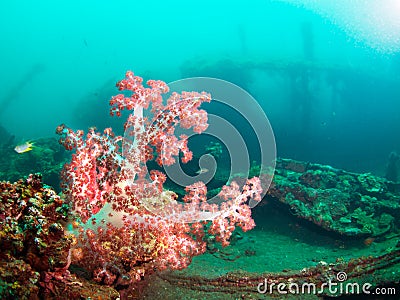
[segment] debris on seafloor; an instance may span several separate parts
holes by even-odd
[[[246,250],[239,256],[240,251],[233,251],[234,257],[227,250],[213,249],[211,255],[225,262],[233,257],[233,271],[217,272],[215,276],[201,273],[213,267],[212,263],[203,267],[203,271],[196,271],[197,264],[190,270],[167,272],[154,276],[144,291],[147,297],[171,297],[184,294],[194,298],[210,295],[218,299],[259,299],[263,298],[296,299],[316,299],[363,294],[367,300],[378,288],[395,295],[399,288],[400,276],[399,271],[400,265],[400,184],[369,174],[362,174],[336,169],[330,166],[286,159],[278,159],[273,180],[269,189],[263,200],[255,210],[262,214],[269,210],[263,210],[263,206],[273,205],[300,220],[305,220],[321,229],[320,235],[333,233],[333,241],[338,245],[357,242],[353,256],[344,258],[341,255],[352,251],[350,247],[347,251],[341,247],[332,249],[330,262],[320,261],[315,265],[297,269],[284,269],[278,272],[258,272],[236,269],[240,259],[246,259]],[[254,255],[247,263],[261,265],[265,263]],[[280,252],[269,256],[278,258],[285,253]],[[308,293],[302,292],[301,288],[310,289]],[[249,240],[245,244],[244,250],[249,248]],[[273,251],[269,248],[262,248],[267,251]],[[365,294],[361,289],[368,288]],[[346,276],[342,282],[341,276]],[[264,218],[271,217],[265,214]]]
[[[278,201],[290,207],[290,211],[299,218],[305,219],[327,230],[335,232],[345,236],[376,237],[383,235],[400,226],[400,183],[393,182],[373,175],[369,173],[363,174],[349,172],[324,165],[302,162],[289,159],[278,159],[273,181],[267,193],[266,199]]]

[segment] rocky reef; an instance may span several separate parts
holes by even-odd
[[[1,247],[0,258],[0,299],[83,299],[93,298],[115,299],[119,294],[109,287],[96,285],[84,279],[70,273],[68,269],[71,262],[71,246],[74,242],[74,237],[66,232],[65,227],[68,217],[70,207],[54,190],[42,183],[42,178],[40,174],[32,174],[25,179],[21,179],[14,183],[0,182],[0,243]]]
[[[289,159],[279,159],[277,162],[275,176],[267,195],[267,199],[279,202],[289,207],[291,212],[298,217],[309,221],[329,231],[335,232],[345,236],[362,237],[379,237],[399,227],[400,213],[400,184],[369,174],[362,174],[349,172],[324,165],[302,162]]]
[[[0,182],[0,299],[113,299],[128,297],[160,299],[185,295],[195,298],[210,295],[226,300],[233,295],[247,299],[258,297],[257,287],[261,282],[274,283],[312,283],[319,287],[328,279],[333,279],[342,271],[355,283],[369,282],[374,287],[394,285],[400,281],[398,274],[400,247],[399,237],[400,203],[400,187],[398,183],[368,174],[353,173],[323,165],[278,158],[273,182],[264,199],[253,211],[258,220],[263,218],[262,214],[273,213],[270,205],[299,222],[288,230],[297,231],[303,224],[310,224],[322,231],[322,235],[334,234],[332,251],[326,261],[315,258],[312,265],[308,264],[301,268],[292,267],[282,268],[281,272],[269,271],[243,271],[238,267],[241,260],[262,265],[264,257],[259,255],[266,251],[274,260],[281,255],[281,245],[276,253],[264,244],[255,245],[252,231],[248,233],[234,232],[232,246],[226,248],[213,246],[213,236],[208,237],[206,258],[199,257],[187,270],[157,273],[141,282],[135,290],[123,291],[95,282],[86,271],[75,266],[73,261],[76,237],[67,231],[70,218],[70,205],[50,187],[44,184],[40,174],[32,174],[13,183],[6,181]],[[233,270],[214,276],[205,275],[213,266],[206,263],[217,263],[224,267],[232,263]],[[307,243],[299,237],[292,240],[293,245],[301,243],[310,249],[316,246]],[[333,296],[329,291],[323,290],[320,296]],[[356,243],[355,249],[347,244],[349,240]],[[292,253],[295,260],[298,253]]]

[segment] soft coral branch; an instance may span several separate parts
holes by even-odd
[[[85,259],[80,258],[78,262],[93,271],[97,279],[107,283],[138,280],[151,271],[167,268],[178,269],[184,268],[190,263],[192,256],[200,254],[206,250],[204,238],[204,221],[212,221],[209,232],[216,235],[218,240],[224,245],[228,245],[231,234],[237,225],[245,231],[254,227],[250,209],[247,203],[250,198],[260,201],[261,187],[258,178],[249,179],[242,189],[234,182],[224,187],[218,195],[223,202],[221,205],[207,203],[207,189],[204,183],[198,182],[185,188],[187,193],[182,202],[176,201],[177,195],[162,188],[167,176],[159,171],[148,172],[146,163],[154,157],[159,165],[172,165],[182,153],[181,160],[186,162],[192,159],[192,153],[187,146],[188,136],[184,135],[176,136],[175,128],[179,126],[201,134],[208,127],[206,111],[200,108],[201,104],[211,100],[211,96],[206,93],[190,92],[172,93],[164,105],[162,95],[168,92],[169,88],[164,82],[152,80],[147,82],[148,87],[144,87],[142,78],[128,71],[124,79],[117,83],[118,89],[124,92],[110,99],[110,114],[120,116],[123,110],[131,111],[124,125],[125,133],[124,137],[114,135],[110,127],[100,134],[93,127],[86,135],[80,130],[75,132],[64,125],[58,127],[57,132],[60,136],[60,142],[67,150],[75,150],[70,163],[66,165],[63,172],[64,192],[73,205],[74,210],[84,224],[79,231],[79,244],[73,253],[84,255]]]

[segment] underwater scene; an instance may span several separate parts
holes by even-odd
[[[400,0],[308,0],[200,1],[77,1],[3,1],[0,5],[0,201],[0,299],[400,299]]]

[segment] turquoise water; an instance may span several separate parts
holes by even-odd
[[[103,127],[113,124],[107,118],[107,103],[110,96],[115,93],[114,83],[129,69],[146,78],[162,79],[167,82],[193,75],[218,76],[246,88],[261,104],[272,124],[278,144],[278,154],[285,157],[322,162],[358,171],[372,171],[382,175],[389,152],[400,149],[398,113],[400,54],[398,5],[391,1],[356,1],[350,4],[345,1],[329,1],[324,4],[313,1],[254,1],[250,2],[214,1],[193,2],[181,1],[164,2],[108,1],[8,1],[0,4],[1,56],[0,124],[21,140],[53,136],[54,128],[62,122],[74,128]],[[259,68],[262,63],[298,64],[294,81],[289,81],[289,68],[278,70]],[[227,59],[226,69],[218,67],[218,63]],[[210,63],[210,68],[200,69]],[[220,71],[215,72],[214,63]],[[303,67],[311,63],[313,67]]]
[[[13,181],[35,171],[43,173],[43,181],[59,191],[59,174],[63,163],[71,159],[56,141],[55,128],[63,123],[75,130],[95,126],[100,130],[111,125],[118,134],[123,134],[123,120],[109,117],[109,98],[118,93],[115,84],[129,69],[145,79],[159,79],[168,82],[198,76],[219,78],[233,83],[249,92],[258,103],[243,106],[264,111],[273,130],[278,157],[286,159],[275,172],[275,188],[253,212],[258,227],[249,233],[235,233],[231,247],[224,250],[215,247],[211,238],[205,255],[197,257],[184,274],[216,275],[239,269],[254,272],[293,270],[334,262],[339,257],[346,259],[371,255],[377,256],[398,248],[398,193],[400,150],[400,5],[396,0],[320,1],[306,0],[222,1],[79,1],[1,1],[0,13],[0,179]],[[261,152],[274,154],[275,146],[272,142],[266,148],[256,140],[251,128],[262,120],[246,119],[239,113],[211,103],[202,106],[210,113],[226,119],[242,134],[249,156],[235,161],[228,145],[221,145],[219,137],[205,134],[198,139],[189,140],[195,159],[182,168],[192,180],[215,175],[208,183],[209,195],[215,195],[228,179],[234,177],[233,167],[243,162],[253,172],[260,171]],[[324,223],[330,216],[343,229],[367,231],[357,239],[331,234]],[[214,155],[218,164],[218,172],[200,162],[199,158],[204,152]],[[171,179],[164,185],[182,197],[185,186]],[[33,143],[33,150],[16,154],[14,146],[28,141]],[[388,177],[392,182],[381,184],[377,177],[344,172],[340,169]],[[297,189],[297,177],[305,187],[306,195]],[[340,188],[351,190],[349,194],[338,198]],[[391,282],[398,282],[398,272],[385,272],[394,278]],[[229,141],[228,129],[219,131]],[[153,161],[148,166],[158,168]]]

